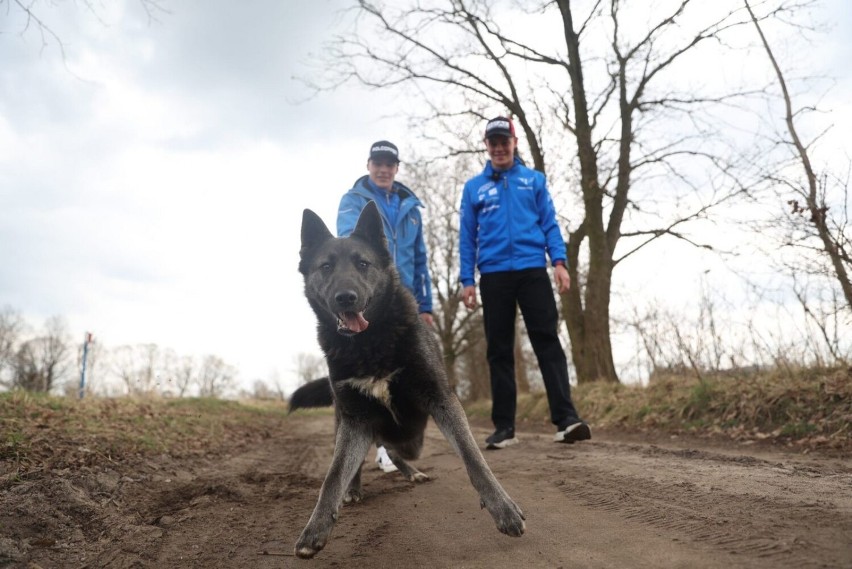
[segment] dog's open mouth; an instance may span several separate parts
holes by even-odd
[[[343,335],[350,336],[362,332],[367,329],[369,323],[364,317],[362,312],[342,312],[337,315],[338,319],[337,323],[338,327],[338,333]]]

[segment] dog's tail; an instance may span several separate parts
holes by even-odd
[[[328,377],[325,377],[313,380],[299,387],[291,396],[289,402],[289,408],[288,413],[300,408],[325,407],[333,405],[333,399],[330,382]]]

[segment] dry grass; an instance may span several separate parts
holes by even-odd
[[[659,378],[647,387],[602,383],[581,385],[573,389],[573,397],[584,418],[599,427],[723,437],[740,441],[766,440],[807,450],[818,449],[846,452],[852,449],[852,369],[823,371],[805,370],[794,373],[772,373],[739,377],[733,376],[700,379],[674,376]],[[534,422],[548,422],[548,406],[543,392],[519,396],[518,419]],[[490,401],[467,405],[468,411],[472,416],[489,417]]]
[[[33,474],[105,463],[126,463],[152,456],[211,456],[270,437],[286,429],[286,406],[279,402],[240,402],[204,399],[75,399],[18,392],[0,393],[0,485],[11,483]],[[816,449],[848,453],[852,448],[852,369],[712,378],[663,377],[644,388],[602,383],[577,386],[573,391],[575,401],[584,416],[594,427],[727,438],[739,441],[768,441],[807,450]],[[543,393],[520,396],[518,404],[518,421],[548,425],[548,404]],[[490,414],[490,401],[466,405],[469,415],[486,419]]]
[[[189,455],[216,455],[222,448],[238,446],[252,439],[268,437],[278,429],[287,412],[284,404],[262,403],[247,404],[209,399],[93,399],[81,400],[16,391],[0,394],[0,482],[9,482],[36,472],[74,468],[107,462],[126,462],[157,454],[167,454],[174,457]]]

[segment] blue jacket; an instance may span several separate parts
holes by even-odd
[[[390,193],[376,186],[369,180],[369,176],[364,176],[342,197],[338,211],[337,228],[339,237],[345,237],[351,234],[362,210],[369,201],[376,201],[380,212],[390,251],[399,272],[401,283],[413,293],[418,303],[420,313],[432,312],[431,280],[427,262],[427,257],[420,211],[421,203],[414,193],[407,187],[397,182],[393,186],[394,192]],[[391,224],[388,217],[396,217],[395,223]]]
[[[481,274],[547,267],[546,253],[553,262],[566,261],[566,250],[544,174],[526,167],[516,158],[512,168],[504,171],[494,170],[489,159],[482,173],[467,181],[464,187],[460,208],[460,280],[464,286],[475,285],[475,266]]]

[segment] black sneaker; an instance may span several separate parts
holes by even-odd
[[[515,437],[514,428],[506,428],[502,429],[498,429],[486,439],[486,449],[490,450],[501,449],[518,443],[520,441]]]
[[[589,425],[582,421],[579,420],[560,429],[556,434],[553,441],[558,442],[572,444],[578,441],[587,440],[591,439],[591,431]]]

